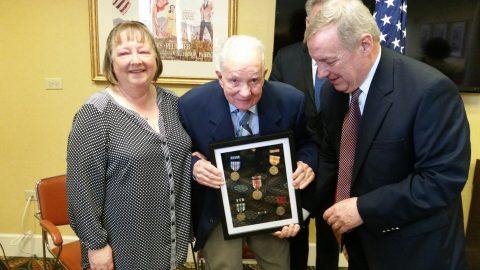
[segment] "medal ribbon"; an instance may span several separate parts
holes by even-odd
[[[286,204],[286,196],[280,196],[276,197],[277,204],[279,204],[281,206],[285,204]]]
[[[256,176],[252,177],[252,184],[254,188],[258,190],[259,189],[261,188],[262,184],[261,180],[261,176]]]

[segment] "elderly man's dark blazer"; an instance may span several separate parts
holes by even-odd
[[[234,128],[228,103],[219,82],[215,80],[191,90],[179,99],[179,106],[180,120],[192,140],[192,151],[198,151],[211,160],[210,143],[234,139]],[[289,85],[277,82],[271,82],[265,81],[261,98],[257,104],[259,119],[259,135],[265,135],[292,129],[294,135],[296,154],[296,160],[301,160],[316,170],[318,150],[313,138],[313,134],[307,130],[304,113],[304,97],[302,92]],[[195,251],[202,248],[211,230],[219,222],[223,209],[219,203],[219,194],[218,190],[201,185],[193,181],[192,186],[192,211],[194,230],[196,241]],[[304,205],[307,210],[313,207],[314,204]],[[192,166],[199,159],[192,157]]]
[[[467,179],[470,161],[470,147],[469,128],[464,106],[454,83],[438,71],[422,63],[382,47],[381,58],[368,93],[360,124],[353,172],[352,197],[358,197],[357,205],[364,224],[344,236],[349,256],[356,256],[363,252],[370,270],[379,269],[465,269],[463,216],[462,211],[461,192]],[[328,192],[337,182],[338,160],[342,123],[348,109],[349,95],[336,91],[329,82],[322,91],[322,119],[325,129],[325,137],[322,143],[319,157],[318,188]],[[357,243],[348,242],[348,238],[357,239]]]

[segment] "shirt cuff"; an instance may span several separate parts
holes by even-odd
[[[302,209],[302,216],[304,222],[310,215],[310,212],[303,208]]]

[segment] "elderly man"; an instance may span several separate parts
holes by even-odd
[[[269,80],[283,82],[291,85],[304,92],[305,96],[305,113],[307,121],[307,125],[315,132],[317,142],[321,142],[323,135],[322,123],[320,120],[322,109],[320,105],[321,89],[326,79],[317,77],[317,64],[310,57],[307,46],[302,41],[283,48],[279,50],[275,58]],[[322,217],[324,211],[332,205],[335,191],[335,187],[332,183],[328,196],[316,197],[315,202],[319,205],[317,213],[311,213],[315,216],[316,238],[316,269],[321,270],[338,270],[339,247],[331,228]],[[307,268],[309,249],[309,230],[306,228],[300,231],[298,235],[291,239],[290,243],[291,257],[291,270],[303,270]],[[308,0],[305,4],[305,9],[307,16],[305,22],[307,27],[318,11],[320,4],[325,0]],[[310,222],[305,222],[306,227]]]
[[[316,16],[306,30],[305,39],[310,54],[319,67],[319,76],[326,77],[329,81],[322,91],[322,113],[325,135],[319,154],[319,188],[336,183],[335,204],[324,212],[324,219],[340,234],[349,254],[349,269],[465,269],[464,242],[464,232],[461,197],[461,191],[467,179],[470,157],[469,128],[463,104],[454,83],[438,71],[422,63],[381,47],[379,43],[379,30],[369,10],[359,0],[337,0],[323,2]]]
[[[192,198],[193,214],[196,243],[195,250],[201,249],[206,261],[207,269],[242,269],[242,250],[243,242],[248,243],[262,269],[289,269],[289,242],[282,238],[294,236],[299,230],[298,224],[287,226],[275,233],[246,237],[242,239],[224,240],[221,226],[219,222],[222,211],[218,196],[218,188],[225,183],[220,171],[207,160],[211,159],[209,146],[212,142],[231,140],[238,136],[259,134],[264,135],[291,129],[294,133],[297,167],[292,175],[294,188],[303,189],[314,179],[317,160],[317,149],[311,133],[306,129],[304,114],[304,97],[301,91],[282,83],[265,81],[264,47],[258,39],[247,36],[232,36],[225,43],[219,56],[217,75],[218,79],[191,90],[179,99],[180,118],[192,141],[193,150],[205,155],[206,159],[201,159],[196,156],[192,157],[193,171]],[[239,122],[246,123],[247,127]],[[245,115],[247,120],[243,120]]]

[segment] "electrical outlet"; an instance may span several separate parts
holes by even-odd
[[[25,197],[25,201],[29,201],[27,200],[31,197],[32,198],[31,201],[37,201],[37,196],[35,190],[25,190],[25,194],[24,192]]]
[[[63,89],[63,85],[62,78],[45,78],[45,88],[48,90],[59,90]]]

